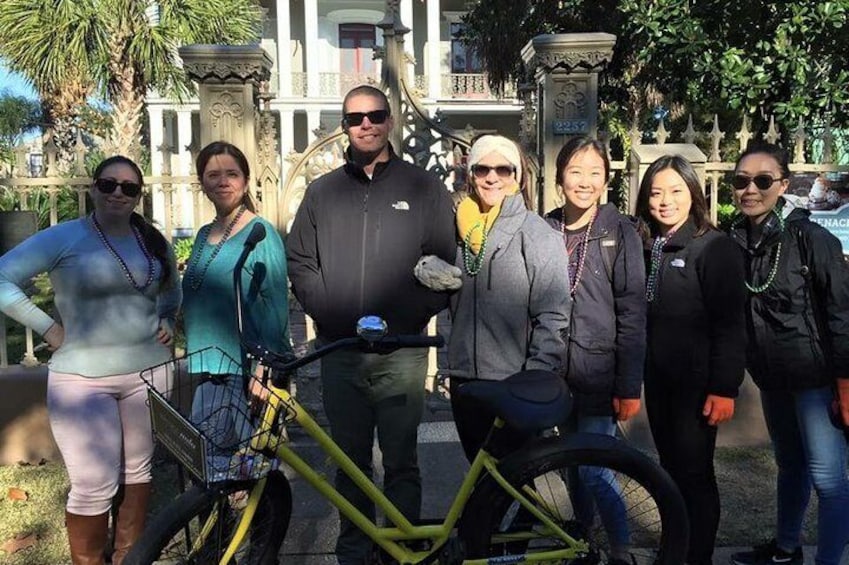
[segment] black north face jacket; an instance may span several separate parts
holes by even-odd
[[[698,390],[725,397],[735,398],[744,376],[746,332],[744,311],[746,296],[743,278],[743,262],[734,243],[722,232],[711,230],[699,235],[693,220],[688,220],[670,238],[663,247],[654,300],[649,305],[646,383],[674,390]],[[647,242],[646,261],[650,265],[650,242]]]
[[[746,222],[740,222],[731,231],[731,236],[744,254],[748,280],[756,285],[767,280],[780,246],[777,270],[771,285],[761,293],[749,293],[747,316],[748,335],[747,366],[756,384],[764,390],[798,390],[832,385],[835,378],[849,378],[849,266],[844,259],[839,239],[809,219],[810,211],[795,208],[785,217],[783,230],[774,214],[765,220],[760,241],[751,241]],[[775,211],[781,210],[781,201]]]
[[[295,295],[304,309],[316,321],[319,336],[331,340],[355,335],[355,324],[362,315],[378,315],[385,319],[392,334],[419,334],[434,314],[448,306],[448,294],[431,291],[419,283],[414,276],[414,268],[421,255],[436,255],[450,263],[454,261],[456,250],[453,204],[448,192],[436,176],[393,155],[389,161],[376,165],[372,179],[357,165],[351,162],[315,180],[308,188],[286,241],[289,277]]]

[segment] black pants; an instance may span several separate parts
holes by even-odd
[[[468,460],[472,461],[486,440],[495,419],[495,415],[476,400],[461,396],[458,392],[458,387],[471,380],[451,377],[449,387],[454,422],[464,451]],[[490,453],[498,458],[523,446],[534,435],[520,432],[504,427],[497,431],[490,446]]]
[[[471,379],[451,377],[449,388],[455,425],[467,459],[472,462],[487,439],[496,416],[479,402],[473,399],[461,396],[458,392],[459,387]],[[488,450],[491,455],[499,458],[522,447],[526,443],[533,438],[533,434],[519,432],[506,426],[495,431],[488,445]],[[510,542],[499,545],[490,546],[490,556],[517,554],[524,553],[528,544],[527,540]],[[527,529],[535,518],[523,507],[518,510],[512,522],[519,528]]]
[[[647,380],[645,384],[646,409],[654,441],[659,454],[661,464],[671,476],[680,490],[686,504],[690,527],[690,540],[687,562],[696,565],[711,564],[720,515],[720,500],[714,468],[714,456],[717,428],[709,425],[702,412],[706,396],[705,390],[672,389],[657,385]]]

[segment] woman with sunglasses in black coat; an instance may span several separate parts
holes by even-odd
[[[803,562],[800,544],[801,525],[813,486],[819,499],[816,564],[837,565],[849,540],[849,480],[847,476],[847,444],[840,428],[849,425],[849,271],[838,239],[809,219],[809,211],[793,207],[781,197],[789,186],[788,153],[772,144],[751,145],[738,160],[732,182],[740,214],[733,222],[730,233],[745,258],[748,295],[746,312],[748,333],[747,368],[761,392],[762,407],[778,467],[776,537],[769,543],[732,556],[732,562],[741,565],[776,563],[799,565]]]

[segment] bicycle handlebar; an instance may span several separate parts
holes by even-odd
[[[317,360],[337,350],[349,348],[357,348],[365,352],[386,353],[405,348],[419,348],[442,347],[445,343],[444,337],[439,335],[434,336],[412,335],[400,335],[396,336],[386,336],[376,340],[370,340],[360,337],[342,338],[319,348],[301,357],[296,358],[275,353],[255,344],[246,344],[247,352],[263,365],[275,371],[272,382],[277,387],[285,386],[285,380],[292,372]]]
[[[259,242],[266,237],[265,227],[260,223],[256,223],[247,237],[242,251],[234,267],[233,273],[239,338],[243,347],[248,354],[258,360],[260,364],[273,370],[273,384],[278,387],[285,386],[285,381],[293,371],[339,349],[356,347],[366,352],[387,353],[403,348],[419,348],[442,347],[446,340],[441,336],[406,335],[373,337],[368,335],[340,339],[299,358],[278,354],[259,345],[247,342],[244,335],[242,297],[241,272],[247,258]]]

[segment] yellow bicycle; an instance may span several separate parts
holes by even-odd
[[[171,377],[166,384],[149,382],[152,417],[157,438],[196,478],[198,482],[155,516],[127,557],[124,565],[177,564],[276,564],[290,519],[293,496],[283,466],[300,476],[373,540],[383,553],[398,563],[442,563],[476,565],[503,563],[563,563],[575,565],[618,563],[681,565],[685,559],[688,531],[686,509],[673,481],[652,459],[614,438],[602,435],[560,432],[558,428],[571,404],[564,382],[555,375],[538,371],[523,372],[502,382],[469,382],[468,392],[497,414],[490,439],[505,425],[538,435],[518,451],[497,458],[488,440],[475,457],[444,519],[435,524],[416,524],[407,519],[341,449],[288,390],[293,371],[343,347],[358,347],[377,352],[406,347],[439,347],[444,343],[440,336],[387,336],[384,321],[369,316],[358,323],[358,337],[339,340],[295,360],[246,344],[247,356],[257,364],[267,392],[260,417],[252,419],[250,436],[227,446],[214,442],[192,418],[191,407],[194,384],[186,373],[193,356],[214,355],[228,365],[227,371],[242,371],[243,364],[209,349],[169,363]],[[349,476],[383,513],[385,526],[364,516],[318,471],[297,454],[286,433],[286,425],[298,424],[336,466]],[[604,468],[605,483],[594,486],[588,499],[581,469]],[[253,415],[244,398],[234,398],[226,409],[247,420]],[[221,468],[221,452],[228,464]]]

